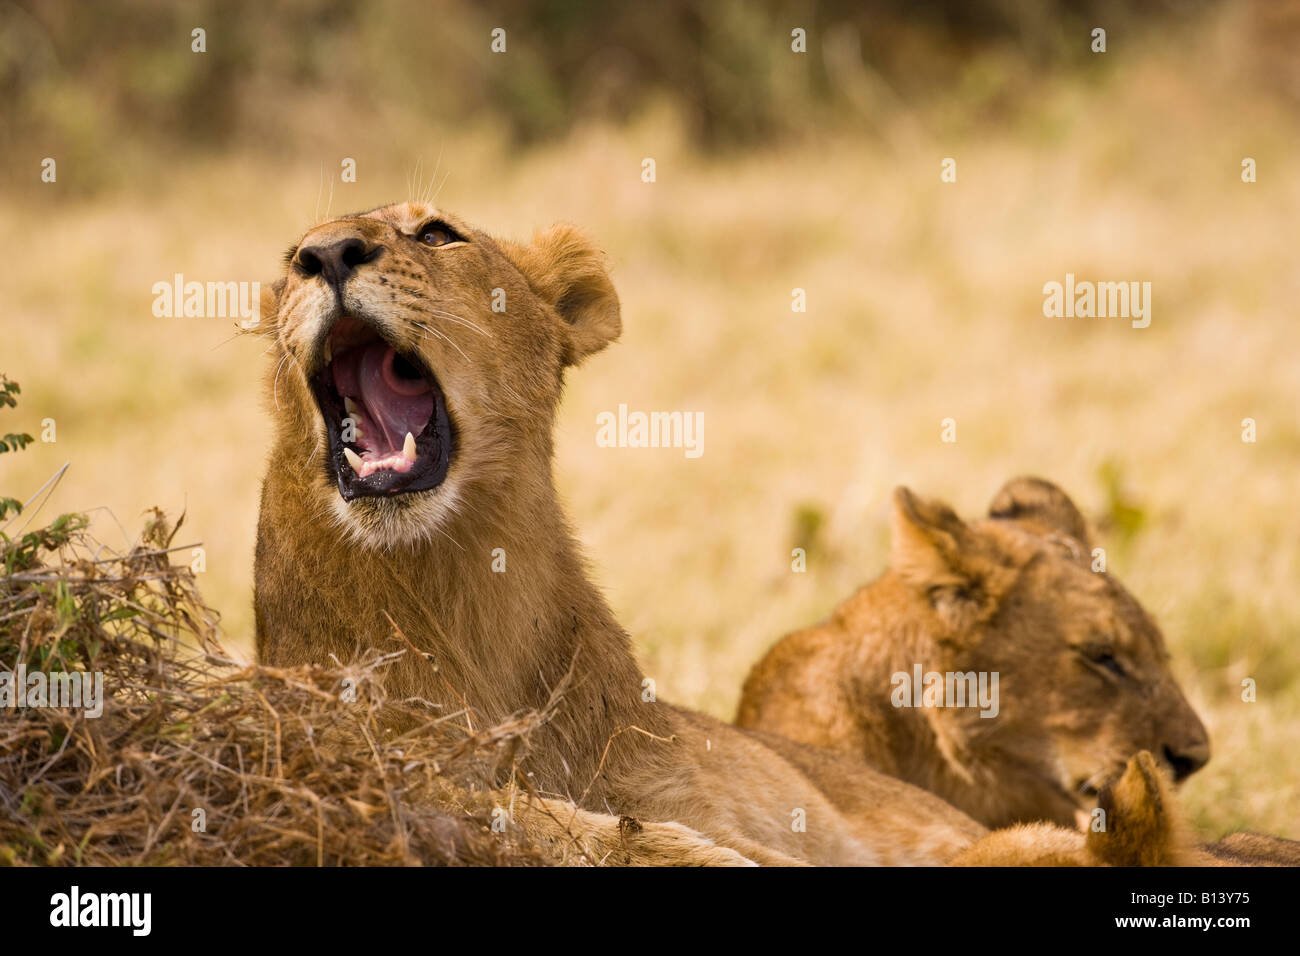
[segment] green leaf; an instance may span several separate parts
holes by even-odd
[[[7,433],[0,442],[0,452],[15,450],[21,450],[35,440],[31,435],[24,433]]]

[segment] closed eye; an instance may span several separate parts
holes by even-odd
[[[456,242],[463,242],[467,241],[446,222],[439,220],[434,220],[421,227],[415,232],[414,237],[418,242],[433,247],[443,246]]]
[[[1095,645],[1088,645],[1079,650],[1092,665],[1106,670],[1120,677],[1127,677],[1127,672],[1123,665],[1115,656],[1108,647]]]

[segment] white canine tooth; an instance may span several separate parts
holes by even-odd
[[[324,351],[324,362],[328,365],[332,360],[332,343],[328,340],[326,341]]]
[[[413,435],[408,431],[405,437],[403,449],[403,455],[408,461],[412,462],[416,461],[417,457],[416,443]]]
[[[359,475],[362,467],[362,458],[350,448],[345,447],[343,450],[346,459],[354,471]]]
[[[348,416],[356,420],[356,414],[358,409],[352,398],[345,396],[344,401],[345,410]]]

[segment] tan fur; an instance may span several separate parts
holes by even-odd
[[[1131,757],[1121,778],[1100,790],[1099,807],[1106,813],[1086,834],[1044,823],[1024,824],[995,832],[954,858],[952,866],[1209,866],[1226,865],[1193,845],[1172,798],[1172,787],[1148,752],[1142,751]]]
[[[1217,842],[1204,847],[1205,851],[1228,864],[1235,865],[1300,867],[1300,842],[1272,836],[1247,832],[1229,834]]]
[[[785,637],[754,667],[745,684],[736,723],[861,756],[878,769],[932,791],[990,827],[1045,820],[1073,828],[1078,811],[1091,809],[1097,790],[1139,750],[1149,750],[1167,770],[1171,756],[1188,772],[1209,758],[1208,735],[1172,675],[1162,635],[1154,621],[1113,575],[1091,571],[1092,544],[1082,515],[1060,488],[1039,479],[1017,478],[996,495],[987,520],[964,523],[947,506],[898,489],[894,502],[891,569],[838,607],[828,621]],[[999,713],[981,718],[978,708],[895,707],[891,675],[912,672],[915,665],[938,673],[998,672]],[[1108,653],[1122,674],[1106,665]]]
[[[504,790],[471,792],[458,789],[440,795],[440,802],[469,812],[490,813],[510,807],[510,819],[536,844],[551,851],[555,859],[605,866],[753,866],[758,864],[732,849],[717,845],[713,840],[676,822],[644,822],[628,816],[621,817],[584,810],[567,801],[544,798]]]
[[[381,251],[346,282],[341,303],[323,279],[289,271],[266,305],[275,343],[267,390],[276,433],[263,490],[256,551],[255,596],[259,656],[275,666],[353,657],[361,647],[399,648],[393,624],[420,650],[394,663],[388,693],[429,700],[457,721],[495,721],[524,709],[542,709],[557,686],[566,687],[558,714],[533,734],[521,765],[544,798],[573,802],[597,816],[590,823],[612,846],[610,823],[624,817],[693,829],[680,862],[697,862],[701,846],[717,845],[758,863],[926,864],[944,862],[984,832],[980,826],[936,797],[866,768],[856,760],[748,731],[644,697],[643,679],[626,635],[587,576],[551,479],[552,427],[566,367],[602,348],[620,332],[618,301],[597,251],[571,227],[557,226],[524,245],[497,241],[452,216],[440,214],[470,241],[435,249],[416,243],[411,235],[438,211],[421,204],[402,204],[322,224],[303,238],[316,246],[354,237]],[[436,374],[457,433],[449,476],[438,488],[393,498],[342,500],[326,468],[325,430],[305,377],[320,365],[323,334],[339,314],[367,315],[393,344],[418,354]],[[493,549],[504,549],[507,571],[492,572]],[[505,290],[506,312],[492,312],[493,289]]]

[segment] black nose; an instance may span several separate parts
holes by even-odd
[[[1208,742],[1203,743],[1199,742],[1178,750],[1172,748],[1166,745],[1164,749],[1164,756],[1173,769],[1176,782],[1180,782],[1203,767],[1208,762],[1209,756]]]
[[[308,276],[322,275],[328,283],[337,288],[347,281],[359,266],[371,261],[382,251],[382,246],[370,246],[360,238],[351,237],[331,244],[300,247],[295,257],[295,264]]]

